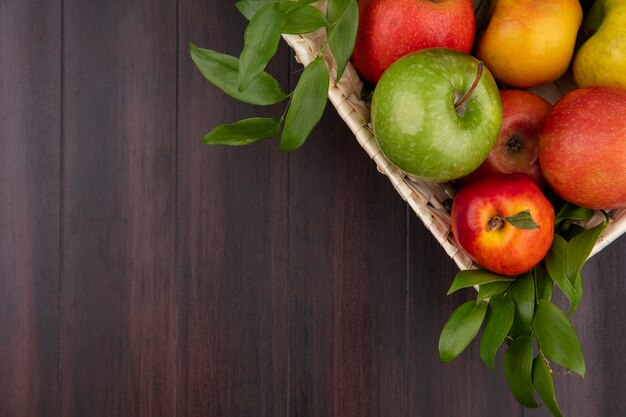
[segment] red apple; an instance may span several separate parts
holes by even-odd
[[[543,173],[550,187],[562,198],[577,205],[593,209],[612,209],[626,206],[626,90],[614,87],[593,86],[574,90],[562,97],[556,104],[548,116],[543,128],[540,141],[540,162]]]
[[[473,180],[487,175],[520,173],[528,175],[540,188],[546,184],[540,168],[539,155],[539,138],[545,120],[552,106],[549,102],[538,96],[522,90],[500,90],[503,112],[503,119],[498,139],[484,163],[474,172],[460,180],[460,184],[465,184]]]
[[[398,59],[413,51],[433,47],[442,47],[469,53],[472,47],[475,34],[475,18],[472,0],[360,0],[359,5],[359,24],[355,47],[353,51],[352,62],[363,78],[373,84],[377,82],[385,70]]]
[[[518,174],[482,177],[470,183],[459,191],[454,200],[451,215],[452,230],[455,238],[462,248],[481,266],[499,274],[513,276],[527,272],[542,260],[551,246],[554,233],[554,208],[529,176]]]

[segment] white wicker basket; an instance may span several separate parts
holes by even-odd
[[[349,63],[340,82],[335,82],[336,74],[334,60],[325,48],[324,55],[330,74],[329,99],[356,137],[357,141],[374,161],[379,171],[387,176],[399,194],[411,207],[427,228],[434,235],[446,252],[462,270],[472,268],[476,266],[467,254],[457,244],[451,234],[450,215],[444,202],[455,195],[455,188],[450,184],[443,184],[428,182],[412,178],[391,163],[382,153],[376,141],[370,122],[370,113],[367,104],[361,100],[362,82],[353,66]],[[284,35],[283,37],[295,52],[297,61],[306,66],[316,58],[326,40],[326,33],[324,29],[313,33],[304,35]],[[591,256],[597,253],[621,235],[626,232],[626,207],[613,211],[610,223],[596,244]],[[558,82],[532,90],[553,103],[562,95],[574,87],[571,79],[565,78]],[[599,211],[586,225],[590,227],[605,218]]]

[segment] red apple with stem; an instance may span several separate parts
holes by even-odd
[[[478,169],[458,182],[462,185],[486,175],[519,173],[528,175],[540,188],[546,184],[541,171],[539,157],[539,140],[541,131],[546,118],[552,107],[550,103],[544,99],[527,91],[510,89],[500,91],[503,113],[503,119],[498,139],[484,162]]]
[[[482,177],[461,188],[454,200],[451,213],[451,224],[455,239],[466,252],[481,266],[499,274],[513,276],[528,272],[543,259],[552,244],[554,233],[554,208],[529,176],[518,174]]]
[[[562,198],[577,205],[593,209],[614,209],[626,206],[626,88],[593,86],[574,90],[562,97],[555,105],[544,124],[540,141],[540,162],[543,173],[551,188]]]
[[[373,84],[377,83],[384,71],[394,62],[405,55],[416,50],[434,47],[448,48],[467,53],[471,51],[475,34],[475,16],[471,0],[359,0],[359,24],[355,46],[353,51],[352,62],[364,79]]]

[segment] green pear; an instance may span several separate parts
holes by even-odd
[[[626,0],[597,0],[589,11],[582,27],[584,33],[590,36],[576,54],[573,65],[573,75],[578,86],[602,85],[626,88]]]

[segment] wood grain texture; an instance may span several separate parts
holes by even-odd
[[[406,384],[404,368],[406,353],[405,335],[406,327],[406,208],[385,177],[379,174],[343,124],[339,120],[334,109],[329,106],[321,124],[299,152],[292,154],[290,190],[291,204],[289,232],[291,252],[289,264],[290,416],[406,416]]]
[[[440,330],[452,311],[474,294],[469,290],[444,296],[457,269],[360,148],[331,106],[305,146],[293,154],[278,153],[276,140],[243,148],[207,147],[199,139],[215,125],[254,116],[281,116],[284,104],[261,109],[235,102],[205,81],[195,69],[188,54],[188,42],[238,56],[246,23],[230,2],[195,0],[142,0],[124,1],[68,0],[44,1],[0,1],[0,417],[164,416],[233,417],[483,416],[548,417],[547,409],[523,410],[508,392],[499,354],[496,373],[489,372],[479,359],[477,342],[451,364],[441,364],[436,351]],[[626,238],[622,238],[591,260],[584,270],[585,298],[572,320],[581,337],[589,374],[585,379],[569,375],[557,378],[558,398],[567,417],[620,417],[626,407],[626,365],[621,356],[626,336],[621,297],[625,290]],[[286,88],[294,86],[302,69],[284,44],[268,68]]]
[[[288,155],[276,152],[277,142],[268,142],[242,148],[210,147],[201,143],[201,137],[216,125],[255,116],[281,117],[283,105],[263,109],[238,104],[205,81],[193,65],[188,53],[188,43],[238,56],[243,45],[243,31],[247,22],[230,3],[218,1],[180,1],[179,109],[178,199],[178,264],[179,300],[178,415],[183,416],[287,416],[287,261],[290,251],[287,231],[288,213]],[[283,46],[268,69],[287,87],[288,65],[288,50]]]
[[[61,284],[61,366],[62,416],[170,416],[174,409],[174,357],[175,352],[174,313],[176,158],[176,3],[167,0],[107,1],[64,0],[64,113],[63,274]]]
[[[0,1],[0,417],[45,417],[58,415],[58,338],[59,316],[59,198],[60,190],[61,116],[61,1],[25,1]]]

